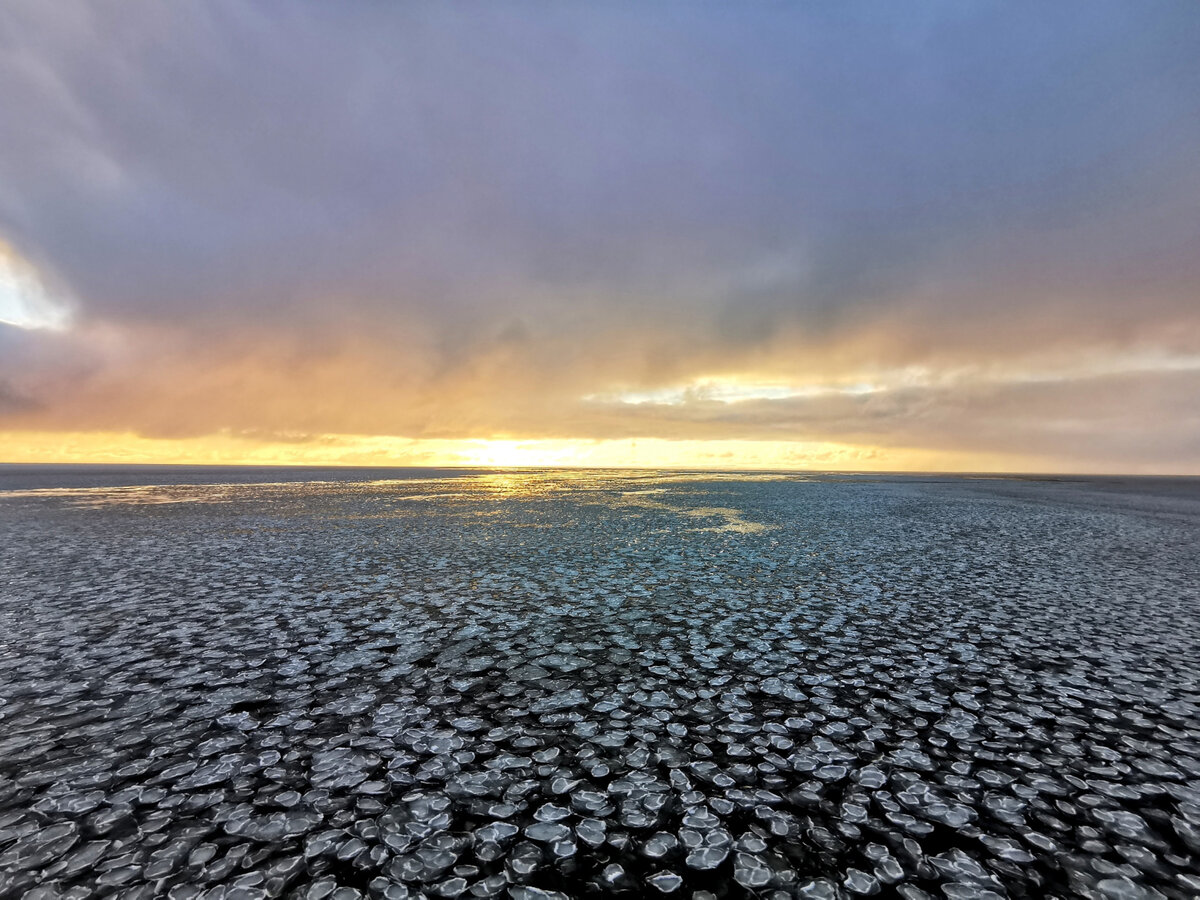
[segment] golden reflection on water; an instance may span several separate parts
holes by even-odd
[[[233,485],[143,485],[131,486],[48,488],[0,491],[0,500],[29,498],[64,499],[71,505],[84,508],[110,506],[135,505],[152,505],[229,502],[230,498],[227,488],[238,487]]]
[[[758,533],[772,529],[776,526],[750,521],[743,518],[742,511],[733,508],[717,507],[702,507],[696,508],[679,510],[683,515],[695,518],[720,518],[724,520],[722,524],[703,528],[704,531],[731,532],[750,534]]]
[[[58,499],[78,508],[275,501],[288,501],[305,506],[323,500],[362,499],[363,508],[348,514],[345,509],[325,509],[335,519],[382,519],[421,515],[425,504],[437,507],[438,513],[468,520],[505,520],[503,505],[563,500],[623,509],[653,511],[700,522],[687,530],[755,534],[776,527],[745,519],[743,511],[729,506],[698,505],[711,495],[705,490],[679,489],[697,482],[764,481],[809,481],[808,476],[737,473],[729,474],[607,470],[499,470],[477,474],[384,480],[235,483],[46,488],[0,491],[0,499]],[[540,528],[539,523],[515,519],[510,524]]]
[[[658,510],[698,519],[722,519],[721,524],[702,527],[693,530],[716,532],[732,532],[748,534],[755,534],[774,528],[772,525],[746,520],[741,510],[728,507],[685,507],[663,502],[655,498],[669,493],[666,488],[622,492],[620,501],[623,505],[645,509]]]

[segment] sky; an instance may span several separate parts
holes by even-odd
[[[559,465],[1200,474],[1200,3],[1176,2],[645,3],[274,3],[8,0],[0,8],[0,461]]]

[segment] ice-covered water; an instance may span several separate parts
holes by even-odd
[[[1196,481],[871,478],[574,473],[35,470],[0,470],[0,897],[517,897],[626,893],[670,897],[1196,897],[1200,892],[1200,493]]]

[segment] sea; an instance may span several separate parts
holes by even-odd
[[[1172,478],[677,471],[0,465],[0,897],[336,898],[656,896],[790,898],[1194,897],[1200,895],[1200,479]]]

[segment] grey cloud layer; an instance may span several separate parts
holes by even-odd
[[[0,13],[0,234],[72,295],[81,328],[123,329],[124,343],[67,355],[88,358],[64,375],[50,351],[4,349],[47,340],[29,335],[6,337],[0,367],[7,415],[43,417],[63,428],[75,395],[104,397],[113,419],[147,431],[175,426],[136,381],[138,359],[170,378],[256,370],[252,354],[306,358],[383,397],[382,433],[486,429],[496,398],[524,390],[522,428],[542,410],[583,430],[673,432],[669,415],[646,421],[618,408],[599,421],[578,396],[742,367],[913,365],[1044,351],[1152,346],[1183,354],[1200,353],[1200,175],[1194,163],[1200,144],[1200,8],[1188,3],[736,5],[695,4],[289,5],[15,2]],[[777,404],[773,413],[802,433],[808,420]],[[167,366],[156,354],[161,347],[191,360]],[[33,354],[48,371],[14,370]],[[359,368],[346,376],[348,345]]]

